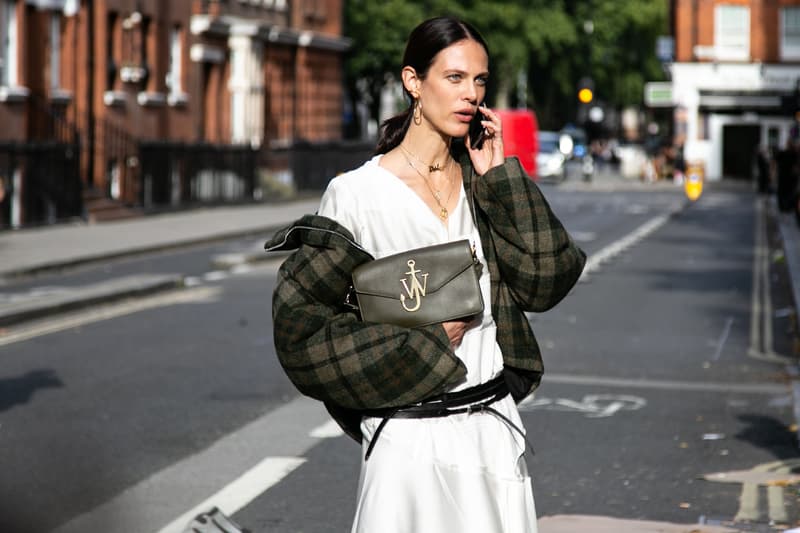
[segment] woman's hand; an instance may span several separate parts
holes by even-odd
[[[460,345],[466,332],[474,326],[476,322],[475,319],[470,319],[466,320],[460,320],[444,322],[442,324],[450,340],[451,346],[454,350]]]
[[[479,150],[472,147],[468,134],[465,140],[472,163],[475,170],[478,175],[484,175],[489,169],[503,164],[505,160],[502,133],[502,124],[498,115],[487,107],[479,106],[476,113],[483,113],[484,117],[482,123],[486,131],[483,144]]]

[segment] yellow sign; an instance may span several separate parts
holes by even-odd
[[[684,180],[684,187],[686,196],[692,201],[696,201],[702,194],[704,177],[704,168],[700,165],[689,165]]]

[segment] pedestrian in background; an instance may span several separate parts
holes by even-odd
[[[778,207],[781,212],[793,212],[796,208],[797,201],[798,169],[798,154],[795,139],[789,139],[784,150],[777,151],[775,165],[776,165],[777,183],[776,192]]]
[[[276,350],[284,369],[300,391],[322,401],[347,433],[362,443],[362,462],[353,533],[414,533],[427,532],[492,533],[534,533],[537,529],[533,494],[525,459],[525,435],[516,405],[538,385],[543,369],[539,348],[524,311],[546,311],[562,299],[577,282],[586,257],[574,243],[516,158],[504,159],[501,119],[494,111],[481,107],[489,77],[488,46],[475,28],[454,18],[440,17],[425,21],[410,33],[400,72],[409,107],[383,124],[375,156],[360,167],[330,180],[317,215],[309,215],[274,236],[267,249],[298,249],[281,267],[272,305]],[[352,270],[364,262],[412,249],[469,238],[483,267],[480,282],[485,310],[475,317],[413,328],[366,322],[344,304]],[[473,146],[467,133],[477,113],[486,138],[481,147]],[[437,414],[415,415],[427,405],[436,406]]]
[[[756,162],[757,182],[758,192],[762,194],[767,194],[770,192],[772,179],[771,174],[771,163],[768,149],[764,146],[759,145],[756,149]]]

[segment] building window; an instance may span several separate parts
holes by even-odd
[[[697,132],[697,140],[709,140],[709,114],[705,112],[698,113]]]
[[[119,59],[122,54],[120,50],[122,41],[120,32],[119,17],[113,11],[108,13],[108,39],[106,39],[106,91],[112,91],[117,88],[117,74],[119,71]]]
[[[16,86],[18,82],[17,75],[17,33],[16,2],[13,0],[0,0],[0,86],[5,86],[7,87]]]
[[[715,49],[715,59],[720,60],[740,60],[745,61],[749,60],[750,28],[750,12],[749,7],[737,5],[729,5],[724,4],[715,6],[715,33],[714,37]]]
[[[54,13],[50,16],[50,85],[51,89],[59,89],[61,85],[61,17]]]
[[[780,44],[781,48],[780,52],[782,60],[796,59],[800,59],[800,7],[786,7],[781,9],[781,39]]]
[[[166,78],[166,84],[170,96],[174,96],[182,94],[182,59],[183,49],[182,40],[183,38],[181,29],[178,25],[171,29],[170,36],[169,61],[168,72]]]

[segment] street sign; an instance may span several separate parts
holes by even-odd
[[[647,82],[644,87],[644,102],[647,107],[671,107],[675,106],[672,83],[668,82]]]
[[[658,36],[656,43],[656,56],[660,61],[665,63],[672,62],[674,58],[674,46],[675,48],[674,38],[670,36]]]

